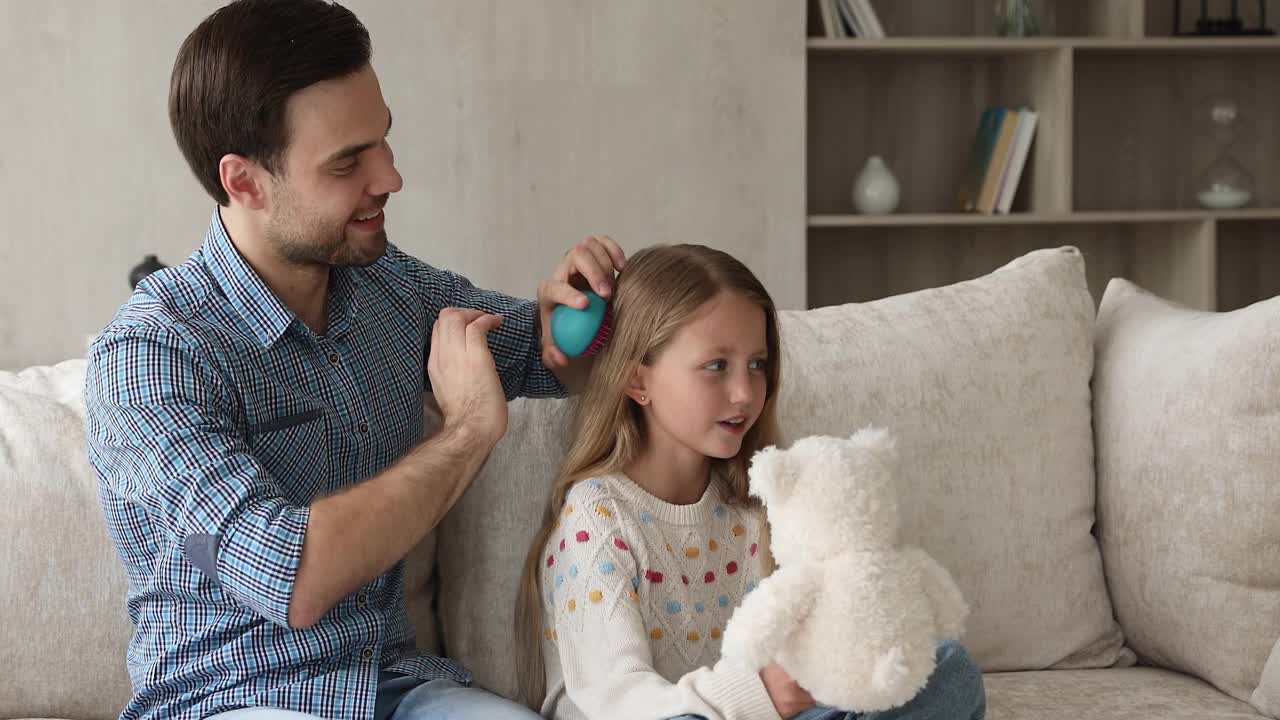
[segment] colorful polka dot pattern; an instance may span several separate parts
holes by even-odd
[[[670,526],[646,510],[634,511],[617,501],[617,495],[602,500],[589,494],[565,505],[556,523],[566,528],[549,542],[545,561],[548,585],[548,606],[574,618],[572,628],[588,629],[600,611],[613,612],[609,597],[623,595],[645,618],[650,642],[702,644],[706,641],[720,642],[723,624],[742,595],[756,589],[760,545],[747,536],[754,533],[738,520],[744,516],[721,504],[714,505],[706,527],[691,530],[686,526]],[[548,641],[558,637],[554,622],[542,633]],[[607,485],[594,480],[584,484],[598,491]],[[575,512],[575,504],[584,507],[584,513]]]

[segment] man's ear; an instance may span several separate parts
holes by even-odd
[[[633,401],[642,406],[646,406],[650,401],[647,389],[649,368],[642,364],[634,370],[627,384],[625,392]]]
[[[232,202],[253,210],[261,210],[266,206],[267,196],[265,185],[266,173],[257,163],[243,156],[235,154],[227,154],[222,157],[219,163],[219,174],[222,185]]]

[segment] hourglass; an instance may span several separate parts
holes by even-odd
[[[1254,178],[1234,155],[1235,147],[1245,133],[1246,127],[1241,105],[1232,98],[1215,96],[1201,103],[1197,110],[1197,126],[1202,129],[1213,144],[1213,159],[1196,177],[1194,191],[1200,206],[1214,209],[1226,209],[1243,207],[1251,202],[1255,193]]]

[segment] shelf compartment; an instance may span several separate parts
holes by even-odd
[[[867,301],[979,277],[1032,250],[1073,244],[1084,253],[1091,292],[1098,301],[1111,277],[1125,277],[1162,296],[1202,310],[1216,306],[1215,234],[1212,219],[1154,223],[1076,223],[1030,228],[1018,225],[978,225],[964,228],[900,227],[824,228],[810,230],[807,257],[809,283],[808,304],[812,307]]]
[[[889,37],[882,39],[846,39],[808,38],[807,45],[810,54],[897,55],[969,55],[995,57],[1049,51],[1069,48],[1073,45],[1068,39],[1052,38],[1028,38],[938,37],[921,38],[911,37]]]
[[[1215,54],[1226,55],[1249,54],[1266,54],[1280,52],[1280,39],[1269,37],[1158,37],[1137,39],[1107,38],[1081,38],[1065,43],[1081,54],[1136,54],[1152,56],[1175,54]]]
[[[1145,35],[1151,37],[1169,37],[1175,34],[1173,23],[1173,7],[1175,0],[1145,0],[1144,3],[1132,3],[1136,5],[1146,5],[1143,19]],[[1199,2],[1183,2],[1179,31],[1185,33],[1193,31],[1196,20],[1199,16]],[[1245,28],[1255,28],[1259,25],[1258,4],[1251,0],[1238,3],[1238,12]],[[1224,16],[1229,15],[1230,5],[1224,0],[1213,0],[1209,5],[1210,12]],[[1277,7],[1268,1],[1267,14],[1268,23],[1274,28],[1280,19],[1276,14]]]
[[[1074,208],[1087,210],[1197,209],[1195,180],[1214,158],[1214,146],[1205,133],[1197,131],[1197,111],[1212,94],[1228,94],[1244,103],[1250,129],[1232,153],[1253,174],[1257,190],[1252,204],[1257,207],[1280,207],[1280,146],[1273,141],[1271,131],[1280,121],[1280,55],[1218,54],[1154,58],[1146,55],[1076,55],[1074,66],[1076,95],[1074,133],[1075,163]]]
[[[851,186],[869,155],[881,155],[899,180],[901,213],[940,213],[957,208],[957,191],[968,161],[977,122],[984,108],[997,104],[1034,107],[1040,114],[1036,135],[1014,204],[1014,211],[1067,212],[1070,208],[1070,169],[1071,65],[1069,51],[1049,50],[1013,55],[949,58],[912,55],[810,56],[808,69],[807,172],[808,204],[810,214],[840,214],[852,211]]]
[[[971,213],[950,213],[867,215],[848,214],[810,215],[806,221],[810,228],[933,226],[1078,224],[1121,223],[1157,223],[1217,220],[1237,221],[1246,220],[1280,220],[1280,208],[1247,208],[1235,210],[1208,210],[1202,209],[1135,211],[1085,211],[1060,214],[1034,213],[1013,213],[1005,215],[990,215]]]
[[[892,38],[928,36],[996,37],[994,3],[988,0],[871,0],[887,36]],[[1114,0],[1045,0],[1038,3],[1041,34],[1047,36],[1141,36],[1143,26],[1142,3],[1125,0],[1119,4]],[[820,24],[816,1],[809,0],[809,35],[817,35]]]
[[[1061,49],[1088,54],[1139,54],[1148,55],[1189,54],[1264,54],[1280,52],[1280,38],[1199,38],[1053,37],[1017,38],[956,37],[888,37],[880,40],[809,38],[806,46],[810,54],[875,54],[970,55],[991,56],[1012,55]]]
[[[1280,295],[1280,221],[1252,220],[1233,220],[1219,223],[1217,229],[1218,262],[1217,271],[1217,304],[1219,310],[1235,310],[1257,301]]]

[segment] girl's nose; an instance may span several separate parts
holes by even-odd
[[[729,392],[730,400],[733,404],[744,405],[749,403],[752,398],[753,389],[749,372],[739,372],[734,374],[730,382]]]

